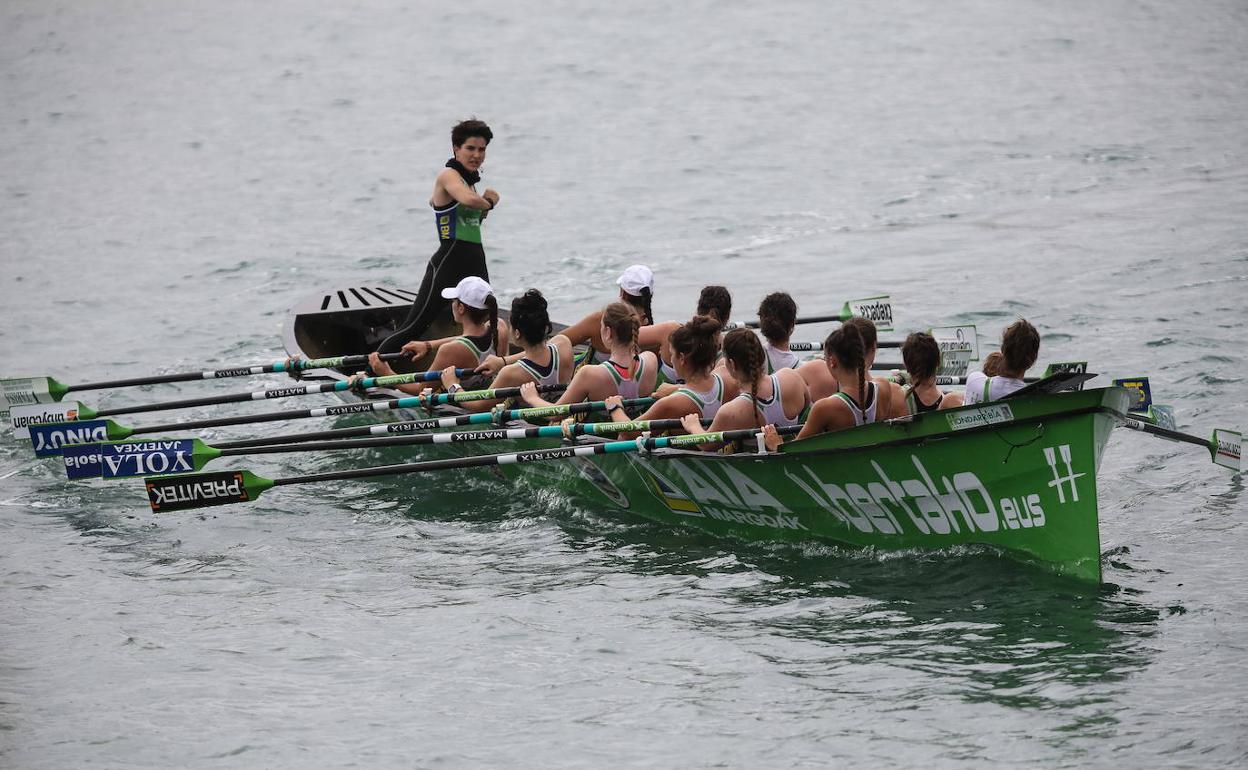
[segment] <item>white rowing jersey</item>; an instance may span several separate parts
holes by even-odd
[[[787,349],[781,349],[773,347],[768,340],[763,340],[762,343],[767,359],[767,374],[773,374],[781,369],[790,368],[797,368],[800,362],[796,354]]]
[[[632,377],[628,377],[628,367],[622,366],[614,361],[609,359],[600,365],[608,371],[616,385],[618,393],[625,401],[640,398],[640,385],[645,369],[645,357],[638,357],[635,361],[635,365]]]
[[[856,426],[874,423],[876,419],[878,400],[878,388],[876,383],[868,380],[867,385],[866,409],[859,408],[852,398],[843,392],[834,393],[830,398],[839,398],[846,404],[854,418]]]
[[[724,392],[724,385],[719,375],[712,374],[713,384],[709,390],[700,392],[693,390],[686,385],[681,387],[674,392],[678,394],[682,394],[694,402],[700,410],[702,418],[709,419],[713,418],[722,404]]]
[[[968,375],[967,380],[964,401],[964,405],[968,405],[998,400],[1025,387],[1026,383],[1020,379],[997,376],[989,377],[982,372],[975,372]]]
[[[557,346],[549,343],[547,347],[550,353],[550,362],[544,367],[539,365],[533,360],[526,358],[520,359],[517,363],[524,371],[530,375],[538,386],[548,386],[561,384],[561,363]]]
[[[786,415],[783,406],[783,398],[778,375],[772,373],[770,377],[773,391],[771,399],[755,398],[748,392],[742,392],[736,397],[752,403],[761,416],[763,424],[772,424],[778,427],[784,427],[798,424],[801,414],[791,418]]]

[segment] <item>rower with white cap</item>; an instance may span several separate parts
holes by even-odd
[[[619,299],[634,308],[643,326],[653,323],[651,305],[654,287],[654,273],[646,265],[636,264],[628,267],[616,280],[620,288]],[[603,311],[598,309],[560,332],[573,346],[585,344],[589,346],[590,363],[603,363],[610,359],[611,349],[601,335]],[[510,363],[517,357],[513,356],[506,360],[493,357],[483,363],[481,371],[493,374],[498,372],[504,364]]]
[[[442,370],[448,367],[477,369],[485,359],[499,350],[505,350],[510,333],[507,323],[498,319],[498,303],[489,284],[478,276],[464,277],[455,287],[443,289],[440,296],[451,301],[453,319],[463,327],[462,335],[434,340],[415,340],[404,344],[401,350],[417,360],[436,350],[429,370]],[[378,376],[387,376],[395,372],[374,352],[369,359],[372,370]],[[406,392],[418,394],[426,387],[426,383],[399,386]]]

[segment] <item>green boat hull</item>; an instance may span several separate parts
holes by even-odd
[[[1119,387],[1030,397],[920,416],[909,421],[874,425],[790,443],[779,455],[717,454],[677,450],[597,456],[556,463],[508,465],[503,473],[546,488],[555,487],[590,507],[606,505],[657,521],[748,541],[817,540],[849,547],[886,551],[946,549],[964,545],[984,545],[1075,579],[1095,582],[1101,579],[1096,475],[1107,438],[1127,407],[1128,393]]]

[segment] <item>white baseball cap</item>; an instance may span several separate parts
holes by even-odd
[[[441,297],[448,299],[457,299],[465,305],[478,309],[487,309],[486,298],[492,295],[492,289],[486,281],[476,276],[464,277],[454,288],[446,288],[441,291]]]
[[[628,267],[620,276],[617,281],[618,285],[628,294],[634,296],[642,296],[642,289],[648,289],[653,293],[654,285],[654,276],[652,270],[644,265],[636,264]]]

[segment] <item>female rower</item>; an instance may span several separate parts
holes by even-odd
[[[789,349],[790,340],[796,324],[797,305],[787,292],[775,292],[766,296],[759,305],[758,312],[760,330],[765,339],[763,346],[766,356],[767,373],[771,374],[783,369],[796,369],[799,365],[798,356]]]
[[[839,384],[831,374],[822,358],[802,363],[797,370],[806,381],[810,390],[812,401],[816,402],[838,392]],[[866,366],[869,373],[875,361],[878,350],[878,336],[874,323],[868,319],[856,316],[846,320],[842,326],[853,326],[858,329],[866,347]],[[890,411],[899,415],[904,413],[904,394],[899,386],[884,377],[875,377],[875,382],[883,389],[887,402],[892,405]]]
[[[456,286],[441,290],[441,296],[451,301],[453,320],[462,326],[463,333],[458,336],[432,340],[415,340],[402,346],[402,350],[416,360],[436,351],[430,370],[439,371],[449,367],[476,369],[486,357],[498,350],[505,350],[510,331],[507,322],[499,320],[497,301],[488,283],[475,275],[461,279]],[[370,366],[377,376],[392,376],[395,371],[374,352],[369,358]],[[398,386],[405,392],[419,395],[426,386],[425,382]]]
[[[643,327],[639,338],[641,347],[645,349],[657,349],[659,357],[660,375],[660,395],[666,395],[675,391],[675,386],[684,383],[672,363],[672,353],[669,343],[670,337],[682,324],[676,321],[669,321]],[[701,290],[697,304],[695,316],[705,316],[719,321],[720,329],[727,324],[731,314],[732,302],[731,294],[725,287],[717,285],[707,285]]]
[[[679,327],[671,334],[669,342],[675,373],[684,383],[673,392],[659,399],[637,419],[679,419],[691,414],[699,418],[714,418],[722,404],[736,395],[736,383],[726,383],[721,376],[712,372],[719,350],[719,332],[724,322],[716,316],[699,315]],[[628,418],[616,401],[608,400],[611,418],[620,420]],[[622,433],[621,438],[629,438]]]
[[[715,415],[709,430],[713,432],[761,427],[766,424],[784,427],[798,424],[809,405],[808,389],[802,377],[789,367],[770,374],[766,373],[766,351],[753,330],[735,329],[724,336],[722,348],[727,370],[740,391],[736,398],[724,404]],[[682,421],[687,432],[693,434],[705,432],[697,415],[687,415]]]
[[[566,385],[572,377],[573,353],[571,343],[562,335],[551,336],[552,326],[549,318],[547,301],[538,289],[530,289],[523,295],[514,299],[511,305],[510,320],[512,341],[523,350],[516,362],[504,366],[487,388],[492,389],[520,386],[529,383],[539,386]],[[441,381],[447,393],[453,393],[461,389],[460,380],[455,373],[456,367],[452,364],[441,372]],[[492,399],[460,403],[466,410],[474,412],[488,411],[501,400]]]
[[[446,168],[437,175],[429,202],[434,211],[440,246],[430,259],[416,299],[404,323],[378,346],[378,352],[389,353],[399,349],[405,342],[419,337],[441,316],[445,316],[448,303],[444,301],[444,290],[468,276],[476,276],[489,281],[481,234],[482,221],[499,203],[500,195],[490,187],[478,196],[475,186],[480,180],[480,170],[485,160],[487,147],[494,135],[484,121],[472,119],[458,123],[451,131],[453,157],[445,163]]]
[[[613,302],[602,311],[599,334],[610,351],[609,358],[600,365],[583,366],[574,374],[568,387],[556,403],[561,404],[601,400],[612,394],[628,399],[647,397],[654,390],[657,374],[657,364],[654,354],[647,352],[638,352],[636,335],[641,323],[634,309],[625,302]],[[520,396],[528,405],[538,407],[552,405],[539,395],[533,382],[521,385]],[[565,337],[561,343],[571,347],[570,343]],[[562,335],[556,335],[555,340],[559,340]]]
[[[648,266],[638,264],[629,266],[616,280],[620,288],[619,300],[633,307],[640,317],[642,326],[653,324],[653,319],[651,306],[654,287],[654,274]],[[574,345],[587,344],[590,349],[588,353],[593,356],[592,363],[603,363],[610,357],[610,351],[600,334],[603,311],[599,310],[591,313],[560,332]],[[499,364],[491,360],[486,366],[491,367]]]
[[[1001,346],[1001,358],[995,377],[980,371],[968,374],[964,400],[967,405],[997,400],[1024,387],[1025,372],[1037,361],[1041,337],[1035,327],[1023,318],[1020,318],[1003,331]]]
[[[839,391],[814,403],[798,439],[872,423],[896,416],[882,386],[867,375],[869,365],[867,357],[868,345],[861,330],[863,325],[847,322],[830,334],[824,344],[824,364],[839,386]],[[775,429],[768,426],[763,429],[768,450],[775,451],[782,441]]]
[[[917,414],[962,406],[962,394],[942,392],[935,384],[935,377],[940,365],[941,356],[939,346],[934,337],[928,333],[916,332],[908,335],[901,348],[902,358],[909,377],[909,385],[903,392],[908,413]]]

